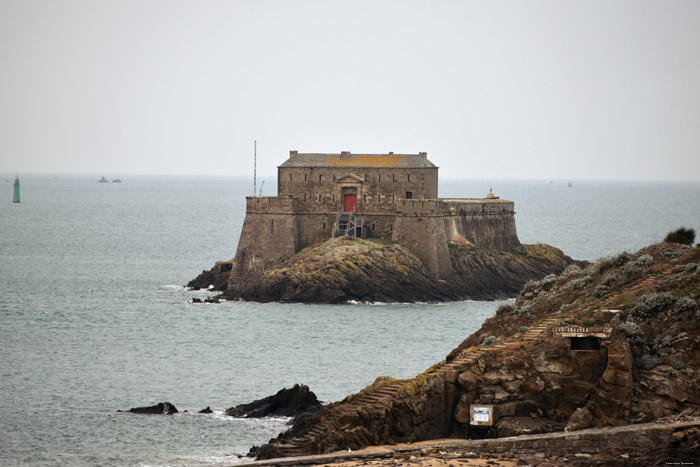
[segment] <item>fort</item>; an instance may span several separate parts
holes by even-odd
[[[436,279],[446,279],[454,273],[448,248],[449,242],[504,251],[518,251],[521,246],[516,233],[514,202],[500,199],[491,193],[484,198],[438,199],[438,168],[427,157],[427,153],[409,154],[353,154],[345,151],[338,154],[290,152],[289,158],[278,167],[278,196],[247,197],[245,219],[236,254],[236,262],[229,281],[229,288],[235,288],[237,283],[250,280],[266,270],[277,267],[302,249],[335,236],[368,237],[386,238],[405,247],[421,260],[427,271]]]

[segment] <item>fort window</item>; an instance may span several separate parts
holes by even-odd
[[[304,200],[306,203],[307,199],[307,195],[308,194],[304,193]]]
[[[271,233],[274,233],[274,220],[271,220]]]
[[[395,182],[396,180],[395,174],[392,174],[392,182]]]
[[[332,194],[332,202],[335,203],[335,194]]]
[[[407,191],[405,195],[405,198],[408,199],[412,199],[412,192],[408,191]]]
[[[381,182],[381,173],[378,177],[378,182]]]
[[[392,203],[395,203],[395,196],[396,195],[392,194]]]
[[[320,174],[319,175],[319,181],[322,182],[322,176],[324,175]]]
[[[592,336],[587,336],[585,337],[571,337],[570,350],[600,350],[601,348],[599,338]]]
[[[375,222],[374,224],[373,222],[371,227],[374,232],[375,229]]]
[[[323,230],[326,230],[326,224],[327,223],[323,222],[322,227]]]
[[[367,196],[365,193],[363,196],[363,202],[366,203],[367,201]]]
[[[380,204],[381,202],[381,195],[377,195],[377,203]]]
[[[304,174],[304,181],[307,181],[307,174]]]
[[[318,197],[318,202],[320,203],[322,200],[322,196],[319,192]]]

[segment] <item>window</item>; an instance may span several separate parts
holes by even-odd
[[[378,177],[378,181],[381,182],[381,174],[379,174]]]
[[[395,174],[392,174],[392,182],[395,182],[396,180]]]
[[[327,223],[323,222],[322,227],[323,230],[326,230],[326,224]]]
[[[412,193],[413,192],[407,191],[405,195],[405,199],[412,199]]]
[[[319,174],[319,180],[321,183],[322,179],[322,174]]]
[[[380,204],[381,202],[381,195],[377,195],[377,203]]]
[[[335,203],[335,193],[334,195],[333,193],[332,198],[333,203]]]
[[[289,180],[292,181],[293,174],[291,172],[289,175]]]
[[[367,196],[365,193],[363,196],[363,202],[366,203],[367,201]]]
[[[407,181],[410,182],[410,174],[408,174],[407,177]]]
[[[274,220],[271,220],[271,233],[274,233]]]
[[[392,203],[396,202],[395,201],[395,196],[396,195],[392,194]]]
[[[305,192],[304,196],[304,200],[306,203],[307,199],[307,195]]]
[[[307,181],[307,174],[304,174],[304,181]]]
[[[319,192],[318,197],[318,202],[320,203],[322,199],[322,196]]]

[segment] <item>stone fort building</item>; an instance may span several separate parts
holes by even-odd
[[[278,266],[301,249],[334,236],[344,235],[387,238],[410,249],[436,278],[443,279],[452,274],[448,242],[452,241],[463,244],[502,250],[516,250],[520,245],[516,232],[513,202],[499,199],[492,194],[484,198],[438,199],[438,167],[428,160],[427,153],[409,154],[353,154],[346,152],[335,154],[301,153],[290,150],[290,157],[278,167],[278,196],[246,197],[246,215],[235,258],[236,262],[229,286],[234,288],[236,281],[250,279],[268,269]]]

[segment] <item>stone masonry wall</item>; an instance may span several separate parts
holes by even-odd
[[[372,168],[350,167],[314,168],[280,167],[278,177],[278,195],[283,196],[292,195],[300,199],[300,210],[312,212],[327,211],[337,212],[343,208],[342,188],[355,188],[357,196],[357,211],[390,211],[393,203],[406,198],[406,193],[410,192],[413,199],[437,199],[437,168]]]
[[[266,269],[276,266],[294,254],[299,249],[296,209],[297,202],[295,198],[289,197],[269,197],[259,198],[247,197],[246,202],[246,214],[236,253],[236,263],[229,280],[229,287],[239,281],[252,280]]]

